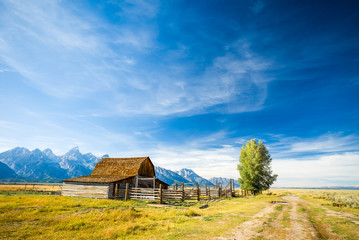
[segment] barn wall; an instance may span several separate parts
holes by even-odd
[[[140,176],[153,177],[155,176],[155,172],[154,167],[152,163],[149,159],[145,159],[147,160],[143,161],[139,169],[138,173]]]
[[[64,196],[84,197],[105,199],[109,198],[109,192],[110,188],[109,184],[88,183],[80,183],[68,182],[64,182],[63,185],[61,194]]]

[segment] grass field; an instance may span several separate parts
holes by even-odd
[[[45,185],[27,184],[8,184],[4,185],[0,185],[0,190],[8,190],[12,191],[16,190],[31,191],[61,191],[62,187],[61,185]]]
[[[23,191],[5,190],[0,190],[0,233],[1,239],[195,239],[330,239],[358,239],[359,233],[359,209],[355,208],[333,206],[331,200],[319,198],[314,194],[322,194],[320,191],[278,189],[271,191],[275,194],[268,196],[264,194],[255,197],[243,198],[224,199],[207,202],[188,202],[176,205],[160,205],[142,201],[120,201],[65,197],[54,195],[46,195]],[[271,201],[284,201],[289,205],[272,204]],[[203,204],[208,204],[208,208],[200,209]],[[359,196],[357,190],[349,193]],[[335,193],[343,194],[348,192],[336,191]]]

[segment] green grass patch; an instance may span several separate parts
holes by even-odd
[[[307,211],[307,209],[305,208],[300,208],[296,211],[300,212],[304,212],[303,213]]]
[[[350,217],[348,217],[349,219],[342,218],[331,214],[327,214],[326,210],[319,203],[323,201],[322,199],[317,199],[305,198],[311,202],[315,204],[309,204],[309,210],[307,210],[310,222],[314,225],[319,234],[319,237],[325,239],[331,239],[331,232],[341,236],[345,239],[357,239],[359,231],[359,226],[352,221]],[[329,209],[335,211],[343,210],[336,207],[332,207],[328,206]],[[352,210],[354,209],[345,208],[348,210]]]
[[[283,206],[281,205],[278,206],[277,205],[275,209],[278,211],[281,211],[283,208]]]

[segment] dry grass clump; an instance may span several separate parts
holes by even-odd
[[[201,215],[192,209],[189,209],[185,214],[186,216],[191,217],[195,216],[199,216]]]
[[[327,193],[323,193],[316,195],[314,195],[314,197],[331,201],[333,206],[344,207],[359,208],[359,194],[357,193],[353,193],[333,192],[325,192]]]

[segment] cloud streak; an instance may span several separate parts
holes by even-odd
[[[338,133],[329,133],[315,137],[309,138],[290,137],[286,137],[282,135],[275,135],[271,136],[272,141],[269,145],[269,149],[273,151],[273,155],[279,159],[286,158],[289,156],[295,156],[298,160],[302,159],[305,160],[309,156],[313,155],[340,154],[348,152],[353,152],[358,151],[359,147],[359,137],[355,134],[346,135],[340,132]]]
[[[188,115],[216,111],[233,113],[255,111],[261,108],[266,97],[268,79],[263,73],[271,66],[269,62],[252,51],[248,42],[244,40],[239,40],[227,46],[225,52],[214,57],[204,71],[199,74],[190,67],[190,61],[180,63],[171,51],[164,52],[158,39],[158,25],[147,21],[156,18],[159,4],[150,5],[141,1],[120,4],[118,14],[119,18],[126,18],[127,22],[115,25],[102,18],[98,14],[74,7],[66,7],[60,2],[40,1],[36,3],[18,2],[6,2],[1,19],[5,24],[1,25],[0,37],[3,43],[0,48],[1,60],[14,69],[45,93],[58,98],[67,99],[81,99],[86,100],[95,96],[102,98],[106,96],[107,101],[103,102],[103,114],[109,113],[121,115],[130,114],[170,115],[179,113]],[[156,54],[161,58],[167,58],[169,64],[157,66]],[[140,18],[142,25],[134,25]],[[149,10],[141,11],[137,8]]]

